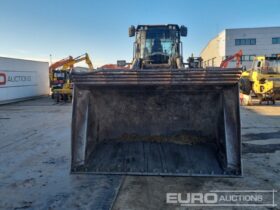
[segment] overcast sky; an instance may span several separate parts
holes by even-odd
[[[143,0],[139,1],[133,0],[118,0],[112,1],[102,0],[0,0],[0,56],[35,59],[48,61],[51,53],[54,61],[71,55],[77,56],[85,52],[89,53],[96,67],[106,63],[116,63],[116,60],[124,59],[128,61],[132,60],[132,45],[134,38],[128,38],[128,29],[129,25],[146,24],[162,24],[173,23],[187,26],[189,30],[188,37],[182,39],[184,48],[184,55],[185,59],[193,53],[197,56],[210,39],[226,28],[280,26],[280,0],[265,1],[261,0],[236,0],[232,1],[220,0]]]

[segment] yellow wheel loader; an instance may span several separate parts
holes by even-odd
[[[253,62],[252,68],[248,70],[243,72],[240,81],[240,89],[242,93],[248,95],[252,93],[258,98],[261,104],[265,100],[268,104],[270,101],[275,105],[275,100],[280,98],[280,56],[273,57],[261,56],[256,56]]]
[[[103,68],[87,73],[73,72],[72,77],[74,86],[72,128],[72,156],[71,173],[100,174],[146,175],[175,176],[238,176],[242,175],[241,164],[241,154],[239,98],[239,89],[238,82],[241,75],[241,69],[204,69],[197,65],[183,62],[181,37],[187,36],[187,27],[173,24],[166,25],[146,25],[130,26],[129,31],[129,37],[135,36],[133,59],[129,69],[125,67],[126,62],[118,62],[124,65],[114,69]]]

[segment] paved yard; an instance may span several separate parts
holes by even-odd
[[[270,106],[252,106],[241,109],[243,150],[243,178],[237,178],[161,177],[111,176],[70,175],[70,140],[71,104],[54,104],[48,97],[40,99],[0,106],[0,209],[112,209],[116,210],[131,209],[185,209],[176,205],[166,203],[166,192],[206,192],[210,190],[280,190],[280,105]],[[278,205],[276,208],[280,209],[279,191],[274,198]],[[263,207],[264,210],[270,207]]]

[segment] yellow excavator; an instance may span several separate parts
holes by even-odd
[[[72,86],[71,73],[73,69],[75,64],[80,62],[85,61],[88,66],[89,71],[93,71],[93,65],[88,54],[86,53],[75,58],[71,56],[68,57],[58,61],[52,64],[49,68],[50,85],[52,98],[57,100],[55,101],[60,102],[58,101],[62,100],[66,102],[70,99],[72,98]]]
[[[253,94],[259,99],[259,103],[265,102],[275,104],[275,100],[280,98],[280,54],[274,57],[260,56],[256,56],[253,62],[252,68],[248,70],[243,72],[240,81],[240,89],[242,94],[249,95]]]

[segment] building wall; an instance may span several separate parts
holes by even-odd
[[[200,55],[202,57],[203,61],[203,65],[204,67],[211,66],[219,66],[222,60],[222,56],[223,58],[225,55],[225,31],[222,31],[221,33],[217,35],[214,39],[211,40],[203,50]]]
[[[0,57],[0,104],[12,102],[34,97],[36,96],[45,95],[49,94],[49,81],[48,66],[49,66],[48,62],[43,62],[27,60],[8,58]]]
[[[243,60],[242,64],[248,68],[250,68],[250,67],[252,63],[253,62],[248,59],[250,55],[263,55],[270,56],[274,54],[279,54],[280,52],[280,44],[272,44],[272,38],[275,37],[280,37],[280,27],[266,27],[262,28],[253,28],[231,29],[227,29],[226,32],[226,50],[225,54],[228,56],[233,54],[242,49],[243,53]],[[256,39],[256,44],[254,45],[236,45],[235,42],[236,39],[248,39],[251,38]]]
[[[214,66],[219,66],[222,60],[224,60],[226,57],[234,54],[241,49],[243,52],[242,65],[247,67],[247,69],[251,67],[254,54],[255,55],[265,55],[270,56],[274,54],[280,54],[280,44],[272,44],[272,38],[276,37],[280,37],[280,27],[264,27],[262,28],[251,28],[231,29],[227,29],[221,33],[215,38],[209,42],[209,44],[205,47],[200,56],[205,60],[207,60],[211,58],[216,57],[216,61]],[[255,39],[257,43],[250,45],[246,45],[242,44],[240,45],[236,45],[236,39],[242,40],[247,39]],[[228,67],[235,67],[235,61],[231,61]],[[220,41],[214,41],[218,39]],[[219,53],[216,52],[218,49]],[[223,33],[224,37],[222,35]]]

